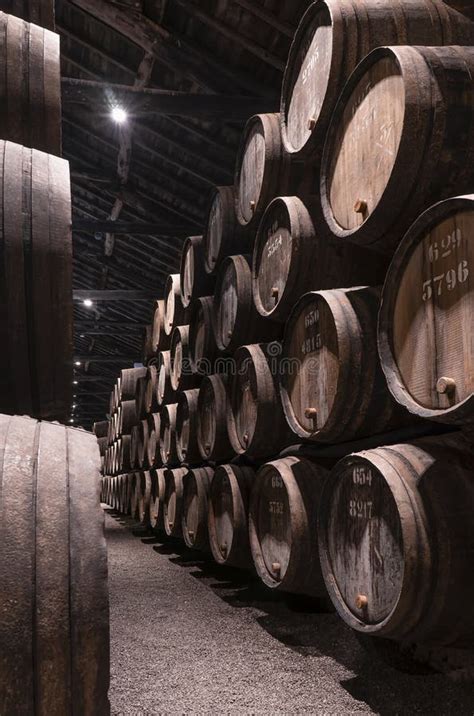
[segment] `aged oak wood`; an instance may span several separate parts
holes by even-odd
[[[250,467],[241,467],[234,465],[221,465],[216,470],[212,479],[209,497],[208,525],[210,545],[213,557],[217,563],[244,569],[251,569],[253,565],[250,549],[248,533],[248,515],[250,494],[255,477],[255,473]]]
[[[164,530],[169,537],[177,537],[182,538],[183,494],[183,479],[187,472],[186,468],[179,467],[174,469],[166,469],[164,473],[165,483],[165,488],[163,502],[163,512]]]
[[[177,455],[180,462],[190,465],[194,465],[201,462],[201,457],[198,445],[198,405],[199,389],[191,389],[179,393],[177,400],[176,423],[176,433]]]
[[[272,201],[265,212],[257,233],[252,260],[252,285],[254,302],[259,314],[279,322],[284,322],[298,299],[308,291],[362,285],[378,285],[384,280],[389,260],[380,254],[322,234],[315,228],[318,224],[313,217],[316,213],[315,202],[311,198],[304,201],[297,197],[280,197]]]
[[[205,254],[202,236],[187,237],[183,247],[181,259],[180,278],[180,286],[183,307],[188,308],[195,299],[212,294],[214,289],[215,279],[207,273],[205,269]]]
[[[182,303],[180,285],[180,274],[170,274],[167,279],[165,285],[164,299],[165,303],[164,330],[167,336],[171,336],[173,329],[177,326],[185,324],[185,309]]]
[[[95,716],[111,713],[107,694],[109,683],[109,622],[106,548],[103,531],[103,516],[99,501],[99,455],[94,436],[84,431],[27,418],[1,415],[0,420],[0,450],[2,457],[0,473],[0,633],[0,708],[3,714],[87,713]]]
[[[135,368],[123,369],[120,374],[119,381],[119,396],[121,401],[135,400],[136,383],[138,379],[146,376],[147,368],[141,367],[143,368]]]
[[[204,466],[190,469],[183,478],[183,497],[182,530],[185,543],[189,548],[204,551],[209,551],[208,520],[208,500],[211,482],[214,474],[214,468]]]
[[[274,342],[269,344],[259,344],[243,346],[234,353],[235,368],[230,382],[227,406],[227,427],[230,441],[235,452],[257,458],[269,457],[279,452],[294,439],[282,409],[278,386],[278,379],[281,368],[281,343]]]
[[[236,255],[226,258],[221,265],[217,277],[213,308],[213,322],[215,338],[219,350],[232,354],[239,346],[260,341],[265,342],[281,338],[282,328],[276,323],[265,319],[257,313],[252,296],[252,275],[247,256]]]
[[[318,509],[323,484],[329,473],[328,468],[297,457],[288,457],[267,463],[258,470],[252,489],[249,512],[249,536],[253,559],[258,575],[268,587],[293,593],[300,593],[322,598],[327,594],[320,567],[317,534]]]
[[[54,0],[5,0],[2,4],[2,8],[5,12],[22,19],[30,23],[34,23],[38,26],[49,30],[54,31],[55,27],[55,5]]]
[[[160,416],[160,452],[163,465],[171,467],[179,462],[177,454],[176,435],[176,416],[177,404],[173,403],[164,406],[161,411]]]
[[[306,293],[296,305],[286,324],[280,379],[280,391],[284,411],[290,427],[301,438],[322,442],[340,442],[388,431],[409,422],[409,414],[396,405],[388,390],[378,356],[376,341],[377,318],[380,301],[380,288],[345,289]]]
[[[188,345],[190,366],[193,372],[203,375],[208,375],[214,373],[214,363],[218,355],[218,350],[215,338],[213,322],[213,300],[212,296],[207,296],[196,299],[191,306]]]
[[[230,442],[227,427],[227,380],[225,376],[216,374],[204,377],[200,387],[198,399],[198,428],[197,435],[199,451],[203,460],[220,461],[229,459],[235,455]]]
[[[174,392],[171,383],[171,359],[170,350],[162,351],[158,354],[158,361],[157,365],[158,373],[157,404],[160,409],[165,403],[171,402]]]
[[[160,299],[155,301],[155,307],[153,315],[152,330],[152,344],[153,352],[156,354],[161,351],[169,349],[170,336],[166,334],[164,329],[165,315],[165,299]]]
[[[239,224],[235,215],[235,192],[234,187],[216,187],[211,196],[209,202],[207,217],[203,237],[203,244],[205,256],[205,269],[210,274],[215,274],[225,257],[234,254],[241,254],[250,249],[252,242],[251,235]]]
[[[471,516],[474,505],[473,473],[474,461],[471,447],[457,436],[420,439],[412,443],[379,448],[348,456],[338,463],[324,487],[319,514],[319,537],[322,568],[329,594],[342,618],[353,628],[364,633],[435,646],[472,646],[474,583],[471,566],[474,532]]]
[[[321,196],[323,215],[328,229],[339,238],[374,247],[391,255],[412,222],[426,209],[436,201],[471,190],[474,178],[470,157],[474,155],[474,143],[472,129],[474,125],[474,49],[455,47],[427,48],[393,47],[374,50],[358,67],[346,85],[329,127],[321,175]]]
[[[163,505],[165,492],[165,469],[150,470],[151,483],[150,496],[150,526],[153,531],[158,534],[162,533],[164,530],[164,519],[163,515],[164,511]]]
[[[197,387],[202,377],[193,373],[189,355],[189,325],[175,327],[172,334],[170,350],[170,380],[171,386],[174,391],[181,391]]]
[[[474,220],[474,195],[444,200],[425,212],[410,229],[403,240],[392,261],[383,291],[378,336],[380,356],[389,387],[395,399],[415,415],[442,422],[463,424],[474,420],[474,343],[472,338],[474,323],[474,242],[472,235]]]
[[[371,50],[383,45],[472,45],[473,28],[467,19],[438,0],[400,0],[395,3],[387,3],[376,0],[319,0],[310,5],[302,19],[291,47],[283,82],[281,100],[281,116],[283,141],[287,152],[305,160],[319,161],[330,119],[345,83],[357,66]]]

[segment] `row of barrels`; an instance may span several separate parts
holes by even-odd
[[[0,11],[0,63],[3,69],[0,76],[0,227],[2,238],[0,249],[1,283],[0,339],[2,343],[0,362],[0,411],[11,414],[20,413],[46,419],[64,421],[69,418],[72,400],[72,366],[73,350],[71,206],[69,164],[59,157],[61,150],[61,109],[59,36],[54,32]],[[24,13],[26,18],[47,22],[48,27],[52,26],[52,4],[47,1],[41,11],[30,3],[13,2],[11,12]]]
[[[392,445],[349,455],[336,463],[288,457],[267,463],[258,470],[231,464],[212,467],[163,469],[103,479],[102,500],[120,512],[131,515],[160,534],[183,539],[188,547],[210,552],[219,564],[255,570],[268,588],[305,594],[324,600],[329,596],[340,615],[351,627],[363,633],[382,636],[401,642],[465,648],[472,646],[474,583],[470,559],[474,545],[474,529],[471,517],[474,504],[472,447],[459,435],[440,438],[425,438],[408,444]]]

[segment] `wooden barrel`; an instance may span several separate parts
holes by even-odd
[[[99,501],[99,456],[95,438],[91,433],[24,417],[2,416],[0,420],[0,449],[2,456],[0,480],[0,664],[1,709],[3,714],[78,713],[99,715],[110,713],[107,694],[109,683],[109,621],[106,548],[103,530],[104,520]]]
[[[179,462],[177,454],[176,435],[176,417],[177,403],[169,404],[163,407],[160,416],[160,452],[163,465],[172,466]]]
[[[119,466],[119,470],[122,472],[128,472],[131,468],[130,456],[131,448],[131,439],[130,435],[123,435],[120,439],[119,456],[118,460]]]
[[[138,424],[133,426],[131,430],[130,456],[130,460],[131,468],[134,469],[138,467],[138,450],[140,438],[139,433],[139,428]]]
[[[190,320],[188,342],[188,354],[191,368],[193,372],[202,375],[211,375],[214,371],[214,362],[218,355],[218,351],[214,333],[213,320],[213,298],[210,296],[198,298],[192,305],[190,311]]]
[[[379,323],[379,350],[383,369],[390,389],[395,399],[412,413],[421,417],[448,423],[474,422],[474,344],[472,338],[472,317],[474,310],[474,288],[471,277],[474,271],[474,241],[471,234],[474,205],[474,195],[446,200],[429,209],[410,229],[393,258],[384,288]]]
[[[0,135],[3,139],[59,156],[61,152],[61,100],[59,35],[41,27],[2,12],[0,12],[0,63],[4,70],[1,74],[0,85],[2,100],[0,107]]]
[[[94,422],[93,425],[93,431],[97,438],[103,438],[107,436],[108,426],[108,421],[106,420],[104,421]]]
[[[239,223],[255,233],[265,210],[272,200],[279,195],[286,195],[297,188],[293,185],[296,178],[291,176],[290,157],[283,148],[279,113],[255,115],[249,119],[243,133],[237,157],[235,173],[235,211]]]
[[[154,306],[152,326],[152,348],[155,355],[157,355],[160,351],[168,349],[170,337],[166,334],[164,329],[165,313],[165,301],[161,299],[154,301]]]
[[[187,472],[187,468],[177,468],[173,469],[168,469],[164,470],[165,488],[163,502],[163,514],[164,530],[169,537],[182,537],[183,488],[183,480],[184,476]]]
[[[161,351],[158,356],[158,362],[157,366],[158,374],[157,402],[159,408],[173,399],[174,393],[171,383],[171,356],[170,351]]]
[[[281,344],[276,342],[268,344],[259,344],[244,346],[238,349],[234,355],[235,369],[230,382],[227,406],[227,427],[231,445],[237,454],[246,454],[254,458],[259,458],[275,455],[296,439],[288,426],[281,404],[278,386],[278,378],[281,368]]]
[[[299,158],[317,160],[321,152],[332,113],[346,81],[359,63],[372,50],[383,45],[472,45],[472,27],[467,20],[438,0],[400,0],[395,3],[381,3],[377,0],[321,0],[311,4],[301,21],[291,48],[283,81],[281,100],[282,135],[286,151]]]
[[[191,465],[201,462],[201,457],[198,446],[197,435],[198,411],[198,403],[199,389],[184,391],[178,394],[176,416],[176,433],[177,455],[179,462]]]
[[[170,274],[166,280],[164,298],[165,304],[164,331],[167,336],[171,336],[173,329],[177,326],[185,324],[186,312],[181,299],[180,282],[180,274]]]
[[[252,275],[247,256],[228,256],[222,263],[217,276],[213,308],[213,321],[215,338],[219,350],[232,353],[241,345],[253,343],[259,341],[266,342],[280,338],[282,331],[279,325],[260,316],[255,307],[252,294]]]
[[[150,505],[151,481],[150,471],[140,471],[137,476],[137,507],[139,523],[144,527],[148,527],[150,523],[149,513]]]
[[[435,48],[392,47],[375,49],[358,67],[346,85],[331,122],[322,163],[321,197],[324,220],[333,235],[391,254],[413,221],[435,201],[472,190],[474,178],[474,165],[465,159],[474,154],[474,136],[470,128],[474,121],[474,48],[447,47]],[[416,151],[421,145],[425,148],[423,152]]]
[[[369,634],[442,646],[472,646],[474,629],[472,562],[474,543],[474,526],[471,513],[474,507],[473,458],[472,448],[457,437],[423,439],[409,444],[383,447],[348,456],[337,464],[323,490],[319,515],[319,538],[322,570],[329,594],[342,618],[353,628]]]
[[[147,367],[140,367],[138,368],[123,369],[120,374],[119,394],[119,398],[122,402],[130,400],[135,400],[136,390],[136,385],[139,378],[145,378],[147,371]],[[113,410],[109,411],[113,413]]]
[[[249,514],[249,535],[253,559],[258,575],[268,587],[292,593],[300,593],[323,598],[327,595],[320,567],[316,526],[321,490],[329,471],[325,467],[297,457],[289,457],[268,463],[260,468],[256,476],[251,495]]]
[[[144,407],[146,414],[149,414],[156,411],[158,407],[157,399],[158,383],[158,371],[155,365],[152,364],[147,367],[147,372],[145,388]]]
[[[248,232],[238,223],[235,213],[235,192],[234,187],[216,187],[210,199],[205,231],[203,237],[203,244],[205,256],[205,269],[210,274],[215,274],[223,260],[230,255],[243,253],[250,250],[252,245],[252,234]]]
[[[154,413],[149,416],[149,429],[147,449],[147,454],[149,466],[154,468],[161,467],[162,463],[160,449],[160,432],[161,422],[160,413]]]
[[[317,211],[313,200],[303,201],[297,197],[279,197],[269,205],[263,217],[258,230],[254,249],[252,267],[252,283],[254,303],[260,315],[284,323],[298,299],[308,291],[362,285],[380,285],[384,280],[389,261],[385,256],[375,252],[329,236],[320,236],[316,230],[313,218]]]
[[[125,473],[122,477],[121,500],[121,514],[128,515],[130,511],[131,487],[131,478],[129,473]]]
[[[253,565],[248,536],[248,515],[250,494],[255,478],[255,473],[250,467],[241,467],[234,465],[220,465],[216,470],[212,479],[209,497],[208,525],[210,545],[213,556],[217,563],[245,569],[251,569]]]
[[[146,396],[146,388],[147,380],[146,375],[137,379],[136,386],[135,394],[136,410],[136,415],[138,420],[146,418],[146,404],[145,400]]]
[[[105,451],[107,447],[108,441],[107,437],[101,437],[97,439],[97,443],[99,448],[99,451],[101,456],[105,454]]]
[[[344,442],[359,437],[382,433],[400,426],[409,420],[408,413],[396,405],[389,393],[379,360],[376,343],[377,318],[380,301],[380,289],[357,289],[311,292],[302,297],[291,314],[286,325],[280,379],[280,393],[284,411],[291,429],[302,438],[323,442]]]
[[[9,142],[0,141],[0,184],[2,197],[0,227],[2,238],[0,257],[2,277],[0,284],[0,300],[2,307],[0,319],[0,337],[2,348],[0,355],[0,409],[9,414],[17,412],[43,418],[63,421],[69,418],[72,400],[72,260],[70,184],[68,163],[56,157]]]
[[[171,388],[175,391],[181,391],[191,389],[197,387],[202,377],[192,372],[189,356],[189,325],[185,326],[178,326],[173,330],[171,342],[170,355],[170,378]]]
[[[139,439],[137,453],[137,458],[138,466],[143,469],[148,467],[148,440],[149,428],[148,419],[144,417],[138,424],[139,435]]]
[[[136,400],[126,400],[121,403],[120,417],[117,428],[120,435],[129,435],[133,426],[137,423]]]
[[[197,434],[198,446],[202,459],[206,461],[220,461],[232,458],[234,453],[228,434],[227,425],[227,380],[225,376],[217,375],[203,377],[198,398],[198,425]]]
[[[130,475],[130,514],[133,520],[137,518],[138,510],[138,501],[137,484],[139,473],[137,472],[131,472]]]
[[[182,522],[182,531],[185,543],[189,548],[204,551],[209,551],[208,520],[208,499],[211,481],[214,474],[214,469],[210,467],[200,467],[188,470],[183,479],[183,499]]]
[[[150,506],[149,510],[150,516],[150,528],[156,533],[162,533],[164,530],[163,504],[165,491],[165,476],[164,478],[165,469],[150,470],[151,483],[150,496]]]
[[[184,243],[181,257],[180,276],[180,286],[182,303],[185,308],[189,307],[192,301],[200,297],[212,294],[214,289],[215,279],[208,274],[205,269],[205,256],[202,236],[188,237]]]
[[[2,3],[2,8],[5,12],[44,28],[51,30],[55,30],[55,5],[54,0],[41,0],[39,3],[38,0],[4,0]]]

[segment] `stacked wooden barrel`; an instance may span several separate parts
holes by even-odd
[[[399,0],[396,4],[370,0],[320,0],[310,6],[296,34],[283,81],[281,113],[251,117],[244,131],[236,163],[235,186],[214,189],[202,237],[189,237],[183,248],[181,274],[168,277],[163,298],[154,303],[157,448],[165,467],[145,463],[130,469],[151,470],[148,525],[212,554],[217,563],[255,570],[267,587],[331,599],[346,622],[359,631],[432,647],[473,646],[471,618],[472,583],[467,556],[472,547],[472,443],[461,435],[474,424],[473,249],[470,224],[473,214],[474,24],[439,0]],[[115,506],[119,487],[108,476],[107,501]],[[460,435],[417,438],[443,432],[440,423],[458,428]],[[136,419],[149,426],[146,410]],[[468,612],[456,625],[452,615]],[[145,431],[136,429],[137,444]]]

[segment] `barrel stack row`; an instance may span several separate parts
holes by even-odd
[[[102,498],[111,505],[175,536],[206,533],[216,561],[254,567],[268,586],[325,597],[327,593],[344,621],[360,632],[435,648],[471,648],[473,581],[468,558],[474,542],[473,455],[468,437],[473,423],[474,364],[472,262],[474,82],[473,24],[439,1],[320,0],[309,7],[295,36],[284,77],[280,113],[252,117],[245,128],[237,160],[234,186],[215,189],[202,237],[189,237],[183,248],[181,272],[168,278],[163,296],[154,306],[148,353],[156,374],[161,465],[144,462],[141,470],[106,470]],[[352,453],[367,437],[379,447]]]
[[[111,712],[108,699],[109,675],[109,623],[106,549],[99,498],[99,454],[92,434],[61,425],[70,415],[72,392],[72,256],[69,164],[61,158],[61,113],[59,37],[54,31],[54,1],[5,3],[22,18],[0,12],[0,204],[0,345],[0,455],[0,712],[7,714],[81,713],[106,715]]]

